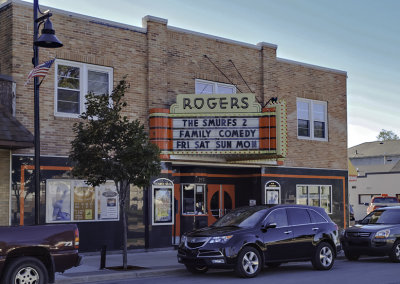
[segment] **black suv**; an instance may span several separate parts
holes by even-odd
[[[240,277],[255,277],[264,265],[276,267],[285,262],[304,260],[311,260],[313,267],[319,270],[327,270],[332,267],[337,251],[340,247],[337,225],[331,221],[323,208],[299,205],[279,205],[271,208],[264,206],[243,207],[233,210],[218,220],[211,226],[190,232],[182,236],[178,251],[178,261],[186,266],[187,270],[193,273],[205,273],[209,267],[218,268],[233,268]]]
[[[400,206],[393,207],[385,207],[377,209],[369,214],[356,225],[347,229],[346,230],[342,238],[343,247],[346,257],[350,260],[357,260],[361,255],[378,256],[389,256],[393,262],[400,262]]]

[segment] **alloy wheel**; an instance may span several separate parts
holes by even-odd
[[[14,283],[16,284],[23,283],[30,284],[34,284],[39,283],[39,274],[37,270],[29,266],[28,266],[19,270],[17,274],[15,275],[15,279]]]
[[[330,267],[328,266],[332,263],[333,257],[333,256],[332,252],[330,248],[326,246],[324,246],[320,251],[320,260],[321,264],[325,267]]]
[[[400,243],[398,243],[395,248],[395,255],[398,260],[400,260]]]
[[[257,270],[259,265],[259,261],[257,256],[254,252],[250,251],[244,255],[242,262],[243,268],[249,275],[254,274]]]

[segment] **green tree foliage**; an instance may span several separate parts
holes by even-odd
[[[123,267],[127,270],[127,227],[125,205],[131,184],[142,188],[148,185],[152,176],[157,176],[160,172],[160,152],[157,146],[149,141],[148,136],[139,120],[130,121],[122,112],[127,105],[123,98],[128,86],[124,77],[115,88],[111,94],[97,95],[90,93],[86,96],[86,112],[80,115],[81,121],[74,124],[73,130],[76,138],[71,142],[72,148],[69,156],[74,165],[72,172],[74,176],[85,179],[89,185],[97,186],[109,180],[114,180],[119,196],[119,203],[123,228]]]
[[[400,140],[399,139],[398,135],[393,132],[394,131],[382,129],[376,138],[378,139],[378,141],[398,140]]]

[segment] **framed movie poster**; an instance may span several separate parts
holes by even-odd
[[[46,184],[46,222],[67,222],[71,221],[71,186],[70,181],[56,180],[48,180]]]
[[[281,188],[279,183],[275,181],[268,181],[265,185],[265,204],[272,205],[280,204],[280,194]]]
[[[159,179],[153,182],[152,191],[152,210],[153,216],[152,221],[152,225],[170,225],[174,223],[174,205],[173,184],[170,180],[164,179]]]
[[[118,194],[116,190],[114,182],[107,182],[107,183],[100,185],[98,189],[98,220],[114,219],[118,219],[119,213],[119,205]]]

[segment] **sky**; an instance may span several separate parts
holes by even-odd
[[[382,129],[391,130],[400,137],[400,1],[396,0],[183,0],[70,0],[66,1],[54,0],[39,0],[40,5],[47,6],[135,26],[142,27],[142,17],[149,15],[167,19],[168,25],[252,44],[266,42],[278,45],[277,57],[348,72],[347,73],[348,139],[348,146],[351,147],[365,142],[376,141],[376,137]]]

